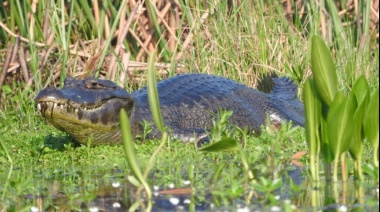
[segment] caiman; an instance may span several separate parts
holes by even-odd
[[[278,125],[285,121],[291,120],[294,125],[304,126],[304,110],[303,105],[297,97],[297,86],[287,77],[273,78],[273,87],[271,93],[265,93],[223,77],[203,74],[182,74],[160,81],[157,85],[161,110],[164,123],[171,131],[171,137],[186,141],[194,141],[207,137],[207,133],[212,125],[216,115],[221,110],[234,111],[228,122],[242,129],[247,127],[249,131],[259,135],[261,126],[265,124],[267,115],[273,125]],[[119,112],[123,107],[129,116],[132,132],[134,136],[143,134],[143,126],[141,122],[145,121],[152,124],[152,130],[146,138],[159,138],[161,134],[154,125],[149,106],[146,87],[131,93],[120,87],[111,81],[93,78],[79,80],[69,77],[64,80],[64,87],[60,89],[48,87],[39,92],[35,99],[37,107],[45,119],[58,129],[66,132],[80,143],[85,144],[91,140],[91,144],[115,144],[121,142],[121,133],[119,123]]]

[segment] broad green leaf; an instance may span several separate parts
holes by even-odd
[[[354,115],[353,130],[351,147],[350,147],[349,151],[352,157],[356,160],[360,160],[362,154],[363,146],[363,135],[362,137],[363,122],[365,113],[370,96],[370,92],[368,84],[366,80],[362,75],[355,83],[352,90],[352,95],[353,93],[355,100],[356,98],[357,105],[356,110]]]
[[[352,93],[353,91],[354,93],[359,106],[362,102],[363,102],[366,106],[370,99],[370,90],[367,81],[364,76],[360,76],[356,81],[352,89]]]
[[[367,109],[364,122],[364,131],[365,135],[368,139],[375,149],[377,149],[379,145],[379,90],[377,87],[377,90],[371,95],[369,103]]]
[[[320,148],[318,143],[320,143],[318,133],[319,133],[320,123],[322,111],[322,105],[316,89],[314,81],[308,78],[304,86],[304,95],[303,100],[304,98],[305,120],[305,126],[306,138],[310,153],[310,155],[316,155]]]
[[[353,124],[352,122],[353,128],[351,140],[351,145],[349,149],[349,151],[351,155],[355,160],[359,158],[360,158],[363,148],[362,131],[363,125],[363,120],[365,112],[365,104],[360,104],[357,108],[354,115],[354,119]]]
[[[329,106],[332,104],[334,98],[338,88],[338,84],[336,70],[332,56],[329,50],[323,40],[319,36],[315,35],[313,37],[312,35],[311,63],[313,75],[318,92],[325,103]]]
[[[355,102],[356,100],[351,97],[353,96],[346,97],[340,92],[338,92],[335,97],[327,116],[327,132],[329,144],[333,152],[336,160],[343,153],[348,150],[351,144],[351,139],[353,127],[352,123],[355,111]]]
[[[161,132],[164,132],[164,126],[162,117],[160,109],[160,106],[156,84],[155,73],[155,69],[154,62],[155,64],[156,52],[152,53],[149,59],[148,66],[148,77],[147,81],[148,97],[149,104],[152,115],[152,116],[157,127]]]
[[[225,138],[221,140],[211,144],[205,146],[198,149],[199,151],[210,152],[227,152],[238,151],[239,149],[237,141],[231,138]]]

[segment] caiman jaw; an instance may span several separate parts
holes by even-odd
[[[107,136],[110,144],[117,142],[109,138],[111,138],[119,133],[119,111],[123,106],[124,100],[118,99],[111,99],[96,108],[74,108],[68,103],[63,103],[39,101],[37,103],[37,108],[46,120],[58,129],[66,132],[79,142],[84,144],[88,143],[89,139],[92,139],[92,144],[97,144],[105,141]]]

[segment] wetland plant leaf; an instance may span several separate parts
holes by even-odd
[[[152,195],[150,188],[148,184],[145,180],[143,176],[142,172],[138,163],[138,160],[136,155],[135,150],[130,124],[128,116],[125,110],[121,108],[120,115],[120,126],[122,134],[122,142],[124,151],[127,161],[131,168],[132,172],[137,180],[142,184],[147,194],[149,200],[150,198],[151,200],[151,193]]]
[[[128,116],[124,109],[121,109],[120,114],[120,125],[122,133],[123,146],[128,163],[131,167],[133,173],[136,178],[141,182],[142,178],[142,175],[135,152],[135,149],[132,136],[129,120]]]
[[[366,105],[367,105],[370,99],[370,91],[368,83],[364,76],[360,76],[356,81],[352,89],[352,91],[355,95],[358,105],[362,103],[363,103]]]
[[[318,170],[316,166],[318,166],[317,161],[317,157],[319,157],[320,145],[320,138],[319,133],[320,125],[322,117],[322,104],[317,92],[313,79],[308,78],[304,86],[304,98],[305,120],[305,129],[307,144],[309,149],[311,172],[313,180],[318,180]]]
[[[375,92],[371,95],[366,112],[366,114],[364,120],[364,131],[365,135],[373,147],[373,156],[374,164],[377,168],[378,166],[378,159],[379,137],[379,89],[377,88]]]
[[[309,78],[306,82],[304,86],[304,97],[305,119],[305,126],[306,138],[309,150],[311,155],[316,155],[319,149],[319,136],[318,136],[322,111],[322,104],[319,98],[315,85],[314,80]]]
[[[205,146],[198,149],[199,151],[208,152],[228,152],[237,151],[239,150],[238,143],[235,139],[229,138],[223,138],[221,140],[211,144]]]
[[[312,35],[311,63],[313,75],[318,92],[324,102],[329,106],[332,104],[334,98],[338,88],[338,84],[336,70],[332,56],[329,50],[323,40],[317,35]]]
[[[353,130],[351,146],[349,149],[349,151],[354,160],[361,160],[361,158],[363,147],[363,137],[362,133],[363,129],[363,122],[365,113],[370,96],[370,91],[369,86],[366,80],[362,75],[355,83],[353,87],[352,92],[357,103],[356,110],[354,115]]]
[[[369,105],[368,103],[367,111],[364,124],[364,130],[365,134],[368,139],[373,145],[374,146],[378,146],[379,138],[379,89],[378,89],[371,95]]]
[[[157,127],[162,133],[165,131],[162,117],[160,109],[160,105],[158,95],[155,76],[155,69],[154,64],[156,56],[156,52],[152,53],[149,59],[148,66],[148,77],[147,81],[148,97],[149,104],[152,115],[155,123]]]
[[[355,106],[356,98],[355,100],[351,94],[347,99],[341,92],[338,92],[335,97],[327,116],[327,133],[329,145],[333,152],[336,160],[340,155],[348,150],[351,144],[352,139],[351,139],[353,128],[353,124],[352,124],[355,111]]]

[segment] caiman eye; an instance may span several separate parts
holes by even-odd
[[[87,80],[85,83],[85,87],[89,89],[112,89],[116,87],[114,83],[110,81],[105,80],[91,79],[92,80]]]
[[[104,86],[96,80],[88,80],[87,82],[86,80],[85,86],[86,88],[91,89],[101,89],[105,87],[106,86]]]
[[[85,87],[89,89],[94,89],[98,88],[98,84],[96,80],[89,80],[85,82]]]

